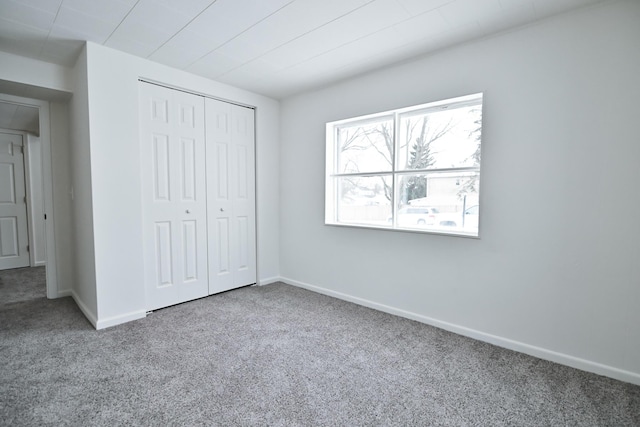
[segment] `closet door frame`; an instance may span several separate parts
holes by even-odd
[[[139,78],[139,83],[152,84],[165,88],[203,97],[205,101],[205,147],[206,159],[205,170],[207,185],[207,235],[208,245],[207,258],[209,295],[244,286],[258,284],[258,260],[257,256],[258,248],[257,201],[258,186],[257,182],[256,139],[256,119],[257,107],[223,99],[200,92],[186,90],[150,79]],[[241,108],[245,110],[250,110],[251,118],[251,159],[247,166],[251,171],[250,185],[252,193],[249,194],[251,215],[249,227],[252,231],[252,243],[250,248],[252,253],[248,260],[249,272],[245,273],[244,282],[231,281],[221,284],[217,282],[218,278],[213,274],[212,259],[212,250],[211,231],[213,227],[211,209],[215,209],[210,202],[211,185],[210,180],[212,166],[209,161],[212,149],[207,131],[208,114],[207,104],[210,100],[224,103],[233,108]],[[145,275],[145,287],[150,279]],[[147,295],[147,307],[151,304]]]

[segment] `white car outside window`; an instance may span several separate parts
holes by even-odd
[[[397,212],[397,225],[404,227],[420,227],[431,226],[437,223],[436,222],[439,214],[438,208],[417,206],[410,206],[401,208]]]

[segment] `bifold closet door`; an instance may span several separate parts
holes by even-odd
[[[143,206],[143,229],[145,260],[145,272],[148,310],[152,310],[176,304],[208,295],[207,241],[204,98],[155,85],[140,82],[140,95],[141,162]]]
[[[256,283],[255,166],[254,110],[212,99],[206,99],[207,190],[209,243],[209,271],[210,277],[209,294],[216,293],[239,287]]]

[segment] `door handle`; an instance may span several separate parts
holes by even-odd
[[[222,208],[220,208],[220,212],[224,212],[224,209]]]
[[[186,211],[187,214],[190,214],[191,212],[188,208]]]

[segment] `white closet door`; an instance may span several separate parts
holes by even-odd
[[[204,99],[198,96],[146,83],[140,83],[140,112],[144,240],[145,250],[145,272],[148,310],[152,310],[176,304],[208,295],[205,148],[204,123]]]
[[[22,135],[5,133],[0,133],[0,270],[30,266],[28,247],[27,220],[23,150],[23,140]]]
[[[255,168],[254,110],[211,99],[206,99],[207,179],[208,222],[209,236],[209,271],[210,277],[209,294],[216,293],[239,287],[256,283]]]

